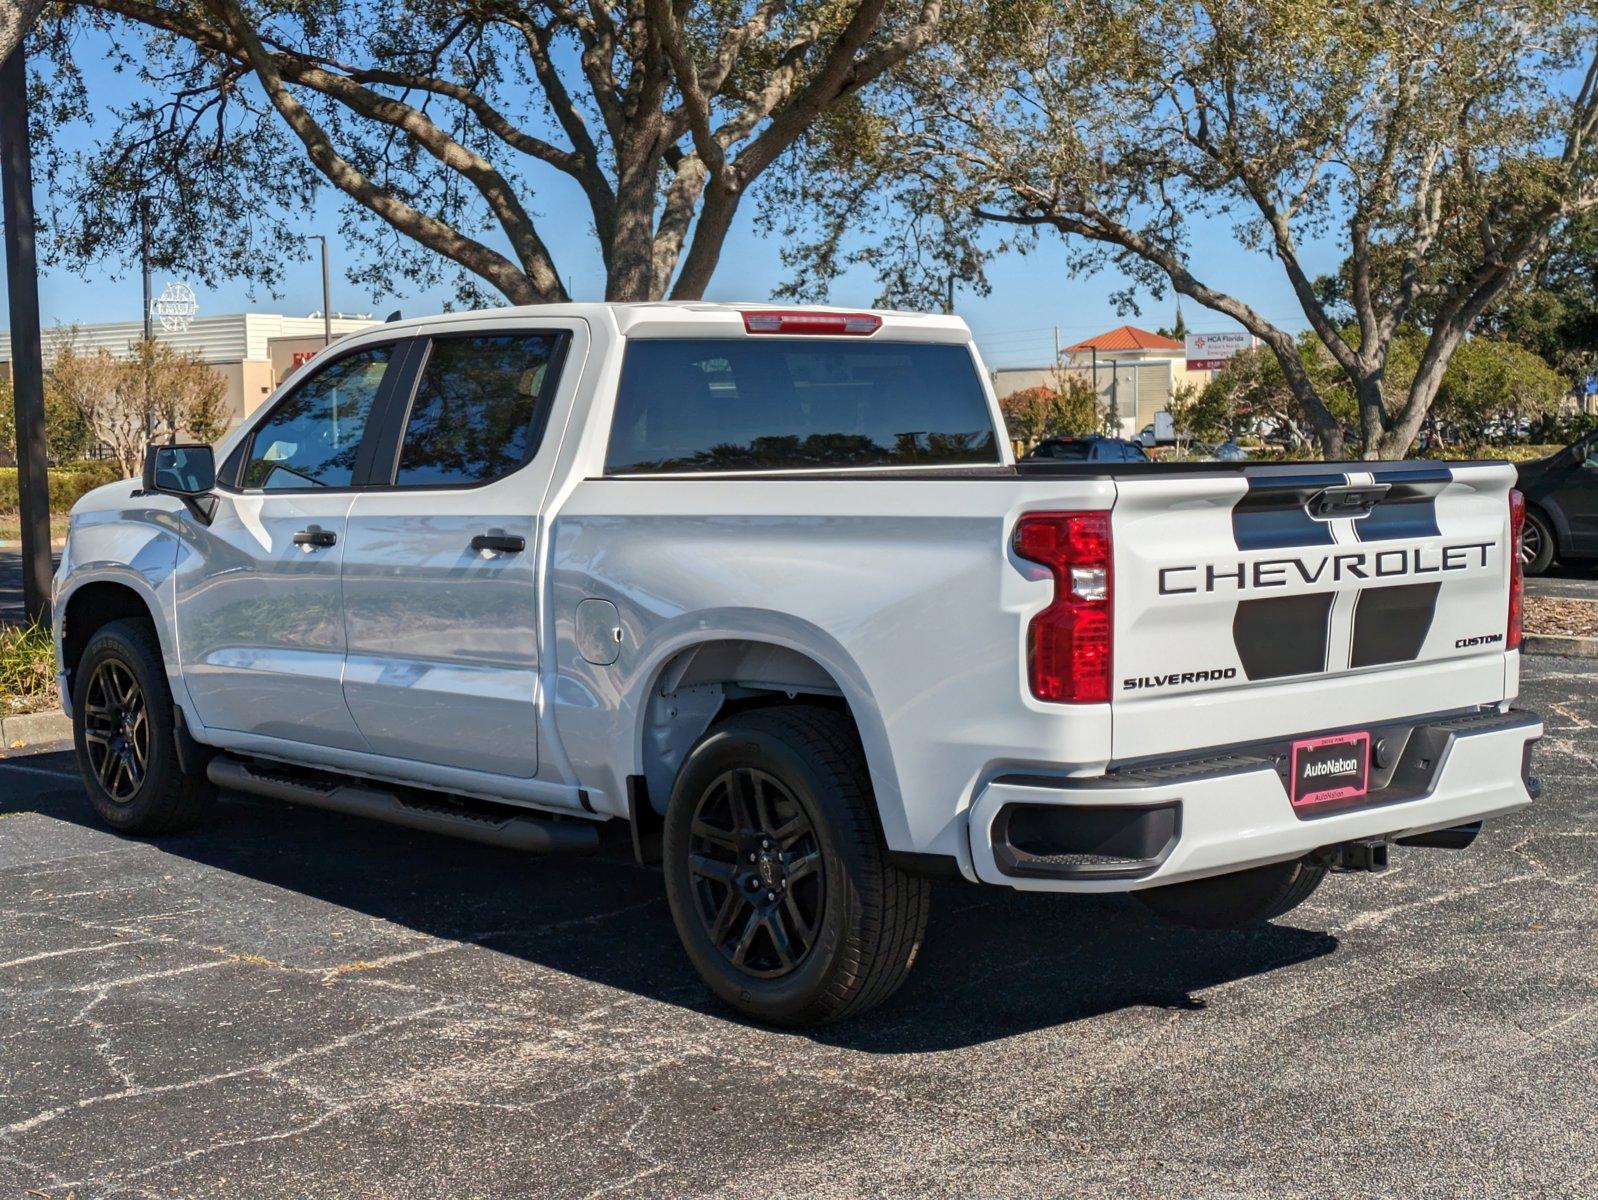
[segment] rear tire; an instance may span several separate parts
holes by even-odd
[[[1326,864],[1306,858],[1244,870],[1214,877],[1137,891],[1133,894],[1156,914],[1176,924],[1199,929],[1238,929],[1266,922],[1282,915],[1306,901],[1325,878]]]
[[[663,850],[667,895],[676,928],[693,966],[713,992],[731,1007],[760,1021],[787,1026],[819,1024],[859,1014],[886,999],[899,987],[916,957],[926,925],[931,885],[892,866],[880,836],[865,758],[852,724],[839,713],[819,707],[799,706],[747,711],[715,725],[692,750],[679,773],[665,819]]]
[[[114,829],[131,834],[157,834],[175,832],[195,825],[215,798],[215,788],[204,775],[185,775],[178,762],[172,699],[156,635],[147,622],[125,618],[107,624],[93,634],[75,671],[73,693],[73,732],[79,767],[91,802],[99,817]]]
[[[1547,518],[1536,509],[1528,507],[1525,514],[1525,523],[1522,534],[1522,566],[1526,576],[1536,576],[1545,573],[1551,566],[1556,555],[1556,542],[1554,532]]]

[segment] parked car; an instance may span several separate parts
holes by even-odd
[[[1133,441],[1096,435],[1082,437],[1056,437],[1043,440],[1023,457],[1028,461],[1090,462],[1147,462],[1149,457],[1141,445]]]
[[[1589,560],[1598,558],[1598,431],[1581,439],[1552,456],[1518,465],[1518,485],[1526,498],[1526,521],[1521,552],[1527,574],[1542,575],[1556,560]]]
[[[1538,717],[1518,709],[1518,511],[1507,464],[1373,463],[1285,465],[1012,460],[995,399],[967,327],[955,317],[692,303],[514,308],[398,322],[349,335],[290,380],[220,446],[152,446],[143,479],[102,486],[75,505],[55,589],[56,652],[88,799],[113,829],[147,836],[186,828],[227,788],[524,851],[590,850],[614,832],[641,863],[661,862],[671,918],[694,967],[726,1004],[770,1023],[805,1024],[859,1013],[895,991],[917,955],[935,877],[1038,892],[1133,892],[1158,913],[1198,927],[1234,927],[1281,916],[1336,870],[1380,870],[1392,843],[1460,848],[1487,819],[1531,802],[1528,745],[1542,733]]]
[[[1249,458],[1249,452],[1238,444],[1235,440],[1230,439],[1206,448],[1205,454],[1214,461],[1232,462],[1243,461]]]

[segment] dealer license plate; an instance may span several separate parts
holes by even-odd
[[[1370,735],[1367,731],[1301,740],[1292,744],[1290,801],[1296,808],[1354,800],[1366,795],[1369,789]]]

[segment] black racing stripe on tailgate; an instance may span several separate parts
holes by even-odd
[[[1378,477],[1378,482],[1390,484],[1387,492],[1368,515],[1354,522],[1356,537],[1363,542],[1440,536],[1435,499],[1453,479],[1451,471],[1444,467],[1423,467],[1385,473]]]
[[[1370,589],[1362,590],[1356,599],[1350,665],[1354,668],[1413,661],[1418,657],[1434,618],[1440,582]]]
[[[1239,550],[1257,550],[1334,544],[1330,524],[1312,518],[1306,508],[1307,502],[1325,488],[1347,484],[1347,477],[1343,473],[1323,473],[1314,474],[1282,475],[1248,478],[1248,489],[1234,504],[1231,515],[1235,542]]]
[[[1335,593],[1324,592],[1311,594],[1239,601],[1233,623],[1235,645],[1247,679],[1257,680],[1318,673],[1326,670],[1330,615]]]

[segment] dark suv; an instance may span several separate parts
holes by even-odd
[[[1526,573],[1535,575],[1546,571],[1556,557],[1562,560],[1598,558],[1598,431],[1549,457],[1519,465],[1519,487],[1526,497],[1527,509],[1522,544],[1522,558]]]
[[[1092,435],[1085,437],[1054,437],[1043,440],[1024,456],[1026,460],[1095,462],[1147,462],[1149,458],[1141,445],[1130,440]]]

